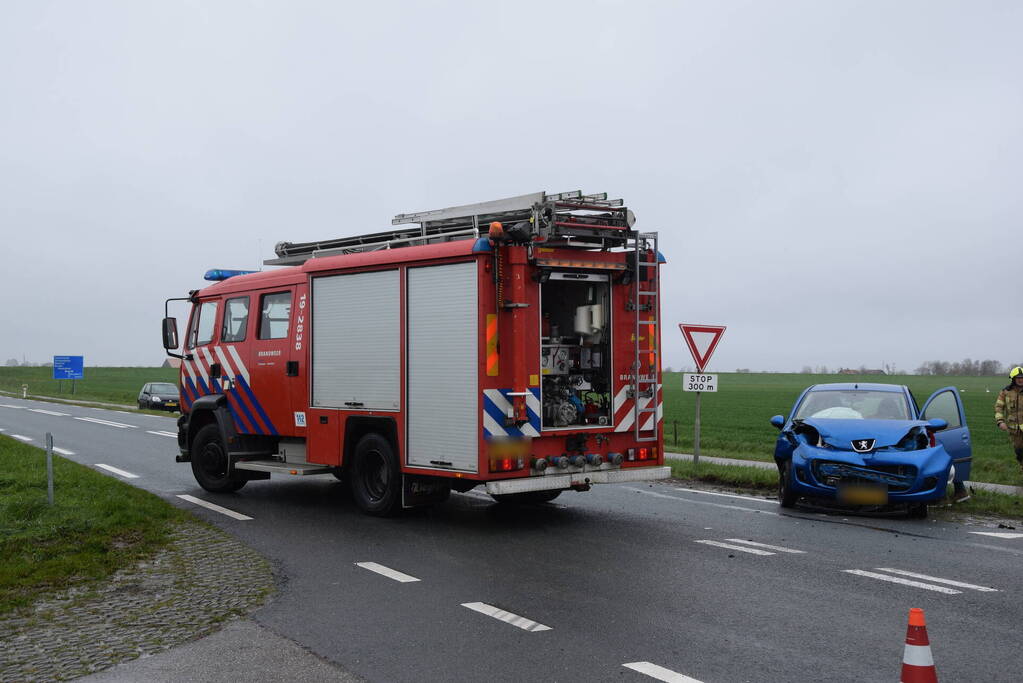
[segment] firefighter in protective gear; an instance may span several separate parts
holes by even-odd
[[[1013,367],[1009,374],[1011,382],[999,394],[995,404],[995,418],[997,426],[1008,433],[1014,449],[1016,458],[1023,473],[1023,367]]]

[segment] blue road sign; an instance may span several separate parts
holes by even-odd
[[[53,379],[63,380],[64,379],[83,379],[83,356],[53,356]]]

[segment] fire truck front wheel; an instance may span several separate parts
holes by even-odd
[[[228,451],[222,441],[219,428],[216,424],[208,424],[200,429],[193,442],[191,453],[191,464],[194,476],[201,487],[210,492],[231,492],[239,490],[246,484],[246,480],[239,480],[229,477]]]
[[[385,516],[393,514],[400,508],[402,478],[398,460],[388,439],[376,433],[369,433],[362,437],[356,446],[349,465],[347,478],[354,502],[365,513],[377,516]]]

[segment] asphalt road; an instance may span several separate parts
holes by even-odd
[[[453,494],[448,503],[388,520],[360,515],[333,476],[282,478],[251,482],[237,494],[209,494],[196,485],[188,465],[175,463],[174,418],[0,398],[0,430],[39,446],[48,430],[71,458],[156,493],[228,531],[269,557],[284,579],[280,594],[253,616],[256,622],[345,670],[370,681],[523,680],[566,681],[893,681],[899,676],[909,607],[923,607],[941,681],[1016,681],[1022,648],[1023,534],[978,524],[844,516],[805,509],[784,512],[771,500],[692,490],[670,484],[601,486],[587,493],[566,492],[552,504],[514,509],[496,505],[483,493]],[[185,494],[251,518],[240,520],[181,498]]]

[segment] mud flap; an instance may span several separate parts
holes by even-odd
[[[407,508],[443,502],[448,498],[451,490],[450,482],[445,478],[405,474],[403,478],[402,499],[402,507]]]

